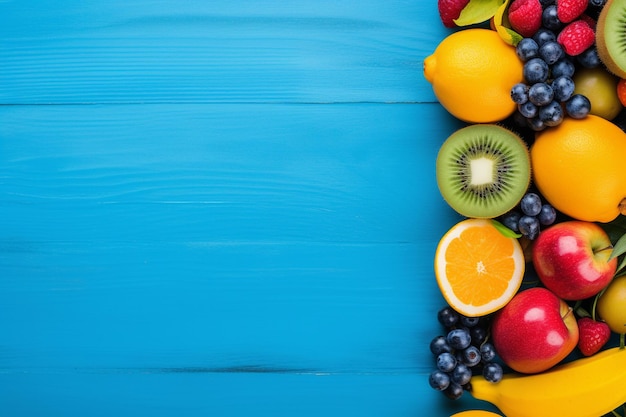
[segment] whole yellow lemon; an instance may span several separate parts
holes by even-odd
[[[597,311],[601,319],[606,322],[612,331],[621,334],[626,333],[626,275],[614,278],[600,297],[597,304]]]
[[[517,83],[523,81],[523,64],[517,56],[514,48],[503,41],[496,31],[482,28],[472,28],[454,32],[442,40],[431,55],[424,60],[423,72],[426,79],[432,86],[434,94],[445,109],[458,119],[472,123],[489,123],[503,120],[513,113],[517,107],[510,97],[511,88]]]
[[[565,118],[559,126],[548,128],[538,133],[530,150],[533,181],[545,199],[559,211],[578,220],[607,223],[615,219],[626,204],[626,172],[624,165],[626,158],[626,134],[615,124],[599,116],[589,115],[582,119]]]

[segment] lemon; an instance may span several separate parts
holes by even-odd
[[[604,118],[608,120],[614,119],[620,112],[624,108],[618,96],[617,86],[619,78],[610,73],[603,67],[596,67],[594,68],[584,68],[577,70],[573,78],[575,86],[574,93],[585,95],[589,100],[591,104],[591,108],[590,113]]]
[[[523,65],[512,46],[505,43],[495,30],[480,28],[472,28],[454,32],[442,40],[431,55],[424,60],[423,72],[426,79],[432,86],[434,94],[445,109],[458,119],[472,123],[489,123],[503,120],[512,114],[517,108],[510,96],[511,88],[517,83],[523,81]]]
[[[530,150],[532,175],[535,184],[545,199],[559,211],[578,220],[607,223],[615,219],[620,213],[620,206],[624,205],[623,201],[626,197],[626,171],[623,167],[626,160],[626,134],[615,124],[599,116],[589,115],[582,119],[567,118],[559,125],[537,133],[535,141]]]
[[[626,275],[613,279],[599,299],[597,303],[597,311],[601,319],[607,323],[611,330],[619,334],[626,334]]]

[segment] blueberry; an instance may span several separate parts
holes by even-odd
[[[541,205],[542,205],[540,196],[538,194],[531,192],[525,194],[522,198],[520,202],[520,208],[524,214],[530,216],[534,216],[538,215],[541,210]]]
[[[545,8],[545,7],[550,5],[555,4],[555,0],[540,0],[541,5]]]
[[[528,101],[528,102],[518,105],[518,110],[520,114],[521,114],[528,119],[533,118],[538,114],[538,107],[534,104],[532,102]]]
[[[451,353],[452,351],[451,347],[448,345],[447,340],[445,336],[437,336],[431,340],[429,347],[431,352],[436,356],[440,355],[442,353]]]
[[[543,82],[539,82],[534,84],[529,88],[528,93],[528,98],[531,102],[537,106],[541,106],[545,105],[549,103],[553,100],[554,96],[554,92],[552,88],[548,83]]]
[[[528,239],[533,240],[539,235],[540,229],[540,224],[538,219],[534,216],[523,215],[520,219],[519,224],[520,233],[528,238]]]
[[[551,40],[546,42],[539,48],[539,56],[549,65],[553,64],[563,57],[564,51],[560,44],[555,41]]]
[[[557,77],[552,81],[551,85],[554,92],[554,99],[560,102],[566,101],[571,97],[574,92],[575,86],[573,79],[570,76],[562,75]]]
[[[531,59],[539,56],[539,47],[535,40],[531,38],[524,38],[516,45],[516,53],[518,57],[519,57],[521,61],[525,62]]]
[[[463,387],[460,385],[451,381],[449,385],[443,392],[447,398],[455,400],[461,398],[462,395],[464,391]]]
[[[557,37],[554,31],[550,30],[546,28],[540,28],[533,36],[533,38],[540,48],[544,43],[545,43],[549,41],[556,41]]]
[[[470,329],[472,344],[476,346],[479,346],[486,340],[487,336],[487,329],[481,326],[476,326]]]
[[[453,349],[460,350],[467,348],[471,343],[471,336],[469,330],[466,328],[458,328],[450,331],[446,336],[448,343]]]
[[[502,379],[503,375],[503,369],[498,363],[492,362],[485,365],[483,369],[483,377],[488,381],[493,383],[497,383]]]
[[[482,359],[485,362],[490,362],[495,359],[496,355],[495,346],[491,343],[485,343],[480,346],[480,351]]]
[[[519,232],[518,226],[518,222],[521,216],[521,213],[517,211],[514,210],[509,212],[502,216],[501,221],[503,225],[515,232]]]
[[[512,87],[510,92],[511,98],[514,102],[518,104],[522,104],[528,101],[528,94],[529,86],[524,83],[517,83]]]
[[[607,0],[589,0],[589,5],[593,7],[597,7],[599,8],[603,7],[606,3]]]
[[[558,125],[562,122],[564,118],[564,114],[563,109],[560,103],[556,101],[552,101],[546,105],[542,106],[539,110],[538,118],[547,126],[553,127]]]
[[[552,77],[556,78],[560,76],[564,76],[573,77],[576,68],[574,62],[568,57],[563,57],[552,65],[550,68]]]
[[[528,127],[537,132],[544,130],[547,126],[538,116],[535,117],[527,119],[527,123]]]
[[[480,321],[480,317],[473,317],[461,316],[461,317],[460,321],[463,326],[470,328],[474,327],[478,325]]]
[[[556,219],[556,211],[552,205],[548,204],[543,204],[540,212],[537,217],[541,225],[550,225],[554,223]]]
[[[470,346],[462,351],[463,363],[470,367],[474,367],[480,363],[482,359],[480,351],[477,346]]]
[[[557,8],[555,4],[551,4],[543,9],[542,18],[542,26],[552,31],[557,32],[562,28],[563,24],[559,19],[557,15]]]
[[[450,384],[450,376],[446,373],[439,370],[436,370],[430,373],[429,379],[429,383],[432,388],[436,390],[441,391],[445,390]]]
[[[591,109],[591,104],[588,98],[581,94],[574,94],[570,99],[565,102],[566,107],[566,111],[569,116],[576,119],[581,119],[587,116]]]
[[[524,64],[523,69],[523,76],[527,83],[532,85],[539,82],[543,82],[547,81],[549,74],[549,67],[547,63],[542,59],[537,57],[538,58],[532,58]]]
[[[472,376],[472,372],[469,366],[468,366],[463,363],[458,363],[457,365],[451,373],[451,380],[456,383],[462,386],[470,382]]]
[[[437,367],[439,371],[446,372],[450,372],[457,367],[457,360],[453,354],[448,352],[443,352],[437,356],[436,361]]]
[[[592,46],[584,51],[576,57],[577,60],[580,65],[586,68],[594,68],[600,66],[601,62],[595,46]]]
[[[459,321],[460,315],[453,309],[449,305],[439,310],[437,316],[439,323],[447,329],[452,327]]]

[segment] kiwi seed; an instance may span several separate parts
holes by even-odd
[[[608,0],[602,9],[598,17],[596,28],[596,45],[598,54],[600,59],[611,73],[622,78],[626,78],[626,0]]]
[[[448,137],[440,149],[436,161],[436,174],[438,187],[444,200],[461,215],[472,218],[495,218],[513,209],[519,202],[529,187],[531,173],[528,146],[518,135],[506,128],[493,124],[475,124],[459,129]]]

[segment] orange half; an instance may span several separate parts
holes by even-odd
[[[505,306],[520,288],[524,276],[525,264],[523,249],[516,238],[504,236],[494,225],[491,219],[465,219],[453,226],[440,240],[435,255],[435,274],[440,291],[449,305],[458,312],[469,317],[477,317],[489,314]]]

